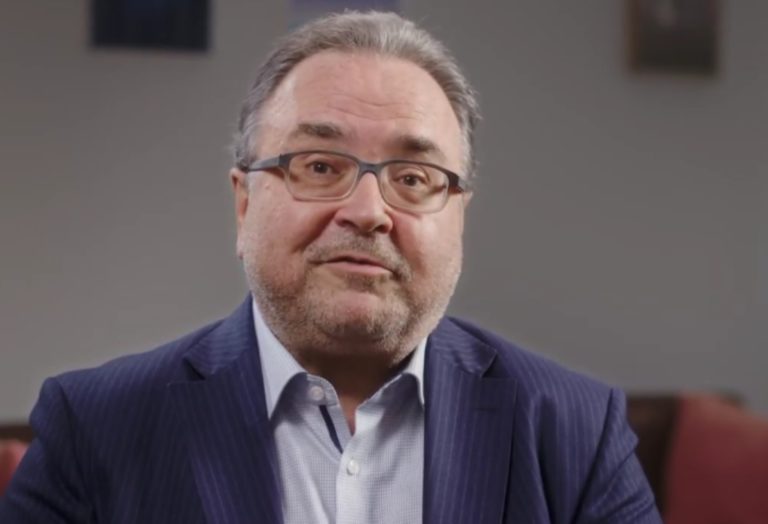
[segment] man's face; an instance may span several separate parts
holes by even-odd
[[[418,214],[392,208],[383,200],[374,174],[365,174],[352,194],[341,201],[311,202],[295,200],[288,191],[280,169],[252,174],[250,186],[241,172],[233,169],[238,225],[237,253],[243,261],[250,287],[270,327],[287,348],[301,352],[301,347],[345,352],[359,350],[361,345],[377,346],[399,359],[432,329],[446,308],[460,273],[465,196],[452,194],[441,212]],[[443,91],[427,72],[410,62],[372,54],[325,51],[302,61],[282,82],[265,106],[256,141],[258,159],[304,150],[330,150],[349,154],[371,163],[396,158],[431,162],[462,173],[463,143],[458,121]]]

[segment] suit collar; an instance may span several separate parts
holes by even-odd
[[[258,348],[251,310],[251,300],[250,296],[230,315],[212,329],[187,351],[184,360],[193,369],[198,373],[201,378],[206,378],[229,366],[249,352],[258,353]],[[253,372],[257,370],[249,370]]]
[[[249,298],[230,316],[213,329],[190,349],[185,359],[198,375],[200,379],[168,385],[169,394],[178,414],[179,433],[186,442],[192,471],[208,522],[234,523],[255,521],[276,524],[282,521],[275,448],[266,412],[262,375]]]
[[[440,322],[429,338],[430,342],[430,351],[446,363],[454,366],[471,375],[483,376],[487,373],[495,362],[498,354],[495,349],[460,327],[450,318],[445,317]]]
[[[430,338],[426,362],[425,452],[424,477],[424,520],[426,524],[450,523],[501,522],[504,516],[508,477],[511,465],[512,435],[516,394],[516,383],[498,362],[496,350],[449,320],[443,320]]]

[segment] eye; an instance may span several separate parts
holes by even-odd
[[[410,167],[406,169],[402,169],[393,176],[393,181],[397,184],[405,188],[418,190],[423,189],[431,185],[429,176],[423,171],[416,168]]]
[[[315,161],[310,164],[309,169],[315,174],[323,175],[327,174],[331,174],[334,170],[332,166],[327,163],[319,161]]]
[[[304,176],[317,178],[336,177],[341,176],[347,172],[354,169],[354,165],[348,158],[330,153],[314,152],[298,155],[292,162],[292,168],[296,170]]]
[[[400,183],[407,186],[412,187],[416,187],[424,184],[427,182],[423,178],[414,174],[408,174],[400,177]]]

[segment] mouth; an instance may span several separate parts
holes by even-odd
[[[386,263],[374,257],[357,253],[342,253],[329,258],[323,261],[322,264],[338,271],[358,273],[372,275],[390,274],[394,272]]]

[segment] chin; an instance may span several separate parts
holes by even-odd
[[[409,316],[408,308],[403,304],[391,298],[386,300],[374,294],[349,291],[335,294],[327,300],[322,299],[315,310],[316,322],[325,333],[336,338],[344,338],[352,340],[378,340],[401,332],[407,323]]]

